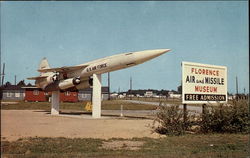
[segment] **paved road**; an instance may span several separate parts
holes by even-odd
[[[138,104],[142,104],[155,105],[159,105],[159,102],[150,102],[135,100],[124,100],[124,101]],[[187,110],[188,110],[195,113],[202,113],[202,107],[200,106],[201,107],[197,106],[187,105]],[[182,109],[183,109],[183,105],[179,105],[179,108]],[[171,104],[166,104],[166,106],[169,106],[173,104]]]

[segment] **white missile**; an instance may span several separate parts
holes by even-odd
[[[92,81],[91,76],[94,74],[101,74],[134,66],[145,62],[161,55],[171,50],[169,49],[158,49],[154,50],[148,50],[136,52],[132,52],[115,55],[99,59],[79,65],[67,67],[54,68],[50,68],[48,64],[47,59],[43,59],[39,67],[40,76],[28,78],[29,79],[36,80],[36,86],[45,90],[46,91],[67,90],[71,88],[82,89],[92,86]]]
[[[120,54],[104,58],[97,60],[92,61],[84,64],[85,65],[90,65],[85,69],[81,71],[81,77],[89,76],[93,74],[93,73],[100,74],[113,71],[118,70],[129,67],[137,65],[143,63],[147,61],[163,54],[171,50],[169,49],[160,49],[156,50],[149,50],[137,52],[132,52]]]

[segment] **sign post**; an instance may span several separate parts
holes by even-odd
[[[183,117],[184,125],[184,129],[186,129],[187,113],[187,104],[183,104],[183,115],[184,113]]]

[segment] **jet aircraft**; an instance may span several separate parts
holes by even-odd
[[[159,56],[165,53],[170,51],[170,49],[158,49],[154,50],[149,50],[134,52],[130,52],[111,56],[99,59],[82,64],[74,66],[68,66],[56,68],[50,68],[47,58],[43,58],[41,62],[39,67],[38,72],[40,72],[40,76],[27,78],[27,79],[34,80],[37,87],[42,88],[45,92],[52,91],[56,91],[77,90],[91,87],[93,83],[92,75],[97,73],[97,75],[113,71],[122,69],[141,64],[149,60]]]

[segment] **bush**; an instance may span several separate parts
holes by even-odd
[[[160,106],[160,111],[156,114],[156,118],[154,120],[153,127],[152,127],[154,131],[161,134],[176,135],[180,135],[184,134],[188,131],[206,133],[214,132],[219,133],[249,133],[249,125],[248,105],[247,101],[242,101],[238,102],[235,102],[231,105],[226,105],[220,104],[222,105],[206,108],[204,114],[201,114],[198,116],[187,114],[186,124],[183,120],[184,115],[183,110],[180,110],[179,107],[174,105],[170,106],[165,106],[167,105]]]
[[[160,110],[156,115],[156,117],[154,121],[153,126],[154,131],[161,134],[176,135],[180,135],[184,134],[187,129],[190,129],[193,123],[193,121],[191,121],[194,116],[188,115],[187,116],[186,123],[183,122],[184,113],[183,111],[179,109],[179,106],[173,105],[169,106],[163,105],[164,106],[160,106]]]
[[[238,132],[245,133],[249,132],[249,126],[248,105],[246,101],[242,101],[240,102],[235,102],[232,104],[234,105],[226,106],[222,104],[217,107],[211,107],[212,109],[208,111],[208,110],[205,111],[200,122],[201,130],[201,132],[206,133],[210,132],[227,133],[236,133]]]

